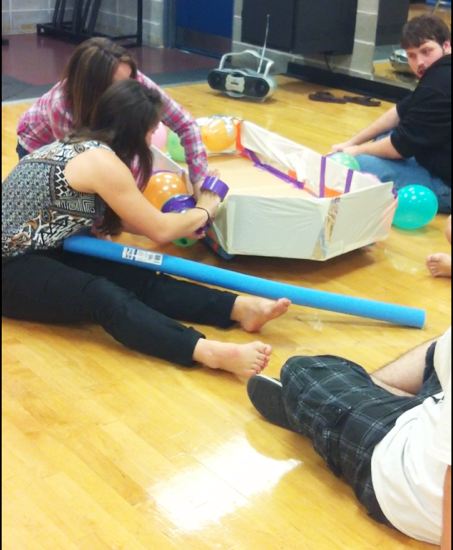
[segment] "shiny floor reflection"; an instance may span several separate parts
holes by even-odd
[[[179,470],[175,476],[159,483],[149,489],[149,496],[168,516],[173,523],[186,531],[195,531],[206,528],[210,522],[214,524],[228,514],[239,513],[240,509],[249,505],[249,499],[260,493],[269,492],[277,485],[283,476],[301,464],[299,459],[278,460],[262,455],[251,446],[244,437],[239,436],[212,450],[214,454],[197,457],[200,463],[192,464],[185,469]]]

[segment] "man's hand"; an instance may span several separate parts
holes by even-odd
[[[333,144],[331,151],[332,153],[341,152],[346,152],[345,149],[352,146],[352,143],[349,141],[338,144],[334,145]]]
[[[343,149],[343,152],[352,156],[355,156],[360,154],[360,146],[350,146]]]
[[[374,122],[356,135],[349,139],[348,141],[338,144],[332,146],[332,152],[343,152],[348,153],[347,149],[350,147],[365,145],[370,142],[373,142],[377,137],[388,133],[398,125],[400,121],[396,106],[395,106],[382,115]],[[375,153],[362,150],[360,154],[375,154]],[[387,156],[385,154],[383,158],[397,158],[399,157]],[[378,154],[377,156],[382,156]]]
[[[387,136],[385,138],[370,142],[365,143],[360,145],[356,145],[345,148],[343,152],[353,156],[365,154],[374,156],[385,159],[397,160],[401,160],[401,156],[392,144],[391,137]]]

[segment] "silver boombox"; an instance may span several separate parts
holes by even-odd
[[[224,92],[229,96],[235,98],[246,97],[263,101],[271,97],[277,86],[275,78],[269,75],[270,70],[274,62],[252,50],[246,50],[241,53],[230,53],[223,55],[218,68],[211,70],[208,76],[208,84],[214,90]],[[225,63],[233,58],[237,58],[247,56],[253,56],[259,60],[259,65],[257,71],[247,68],[224,68]],[[264,68],[264,72],[260,72],[264,61],[265,63]]]

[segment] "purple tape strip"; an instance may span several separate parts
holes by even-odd
[[[352,169],[348,169],[348,175],[347,173],[346,183],[344,191],[345,194],[350,192],[353,176],[354,172]]]
[[[180,194],[181,195],[175,195],[166,201],[162,207],[161,211],[164,213],[182,212],[188,209],[194,208],[196,205],[196,201],[192,196]]]
[[[243,153],[250,157],[256,166],[274,175],[283,181],[291,184],[300,189],[304,189],[304,184],[300,182],[296,179],[284,173],[269,165],[262,163],[257,155],[252,151],[248,149],[244,149]]]
[[[256,166],[262,166],[262,164],[257,155],[252,151],[248,149],[244,149],[242,153],[250,157],[253,162],[254,162]]]
[[[212,191],[212,192],[217,194],[221,199],[223,201],[228,192],[229,188],[223,181],[216,177],[212,176],[207,176],[204,182],[201,187],[201,189]]]
[[[327,162],[325,157],[324,155],[321,159],[321,165],[320,180],[319,197],[324,199],[325,195],[325,186],[326,170],[326,166]]]

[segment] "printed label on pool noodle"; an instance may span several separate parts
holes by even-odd
[[[135,249],[136,248],[124,247],[122,253],[122,257],[126,259],[140,262],[145,263],[157,265],[162,265],[163,259],[163,255],[147,251]]]

